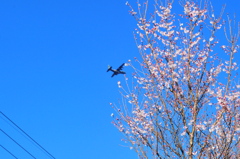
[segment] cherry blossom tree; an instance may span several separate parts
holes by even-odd
[[[168,1],[164,3],[155,1],[149,2],[137,3],[136,10],[127,2],[126,4],[130,7],[130,14],[136,19],[137,25],[135,32],[135,39],[141,58],[135,58],[135,61],[127,63],[133,70],[132,78],[125,76],[125,82],[118,82],[122,98],[120,104],[111,104],[116,111],[113,117],[113,123],[125,137],[124,140],[130,145],[129,147],[137,152],[138,156],[145,159],[150,158],[218,158],[231,159],[240,158],[240,86],[238,82],[237,71],[237,61],[234,57],[238,52],[239,24],[227,16],[227,21],[223,20],[223,10],[216,17],[210,2],[198,2],[191,0],[183,0],[179,2]],[[182,13],[173,13],[174,6],[182,8]],[[153,12],[150,8],[151,4],[154,7]],[[225,57],[221,60],[219,57]]]

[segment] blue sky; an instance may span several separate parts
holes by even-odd
[[[123,76],[110,77],[111,73],[106,73],[107,65],[117,67],[138,54],[132,34],[136,25],[134,18],[128,14],[128,8],[123,0],[90,1],[76,0],[40,0],[31,1],[27,0],[0,0],[0,110],[9,117],[55,157],[59,159],[130,159],[137,158],[135,153],[127,148],[125,143],[119,140],[123,137],[112,124],[110,115],[114,110],[109,106],[109,102],[117,102],[120,96],[118,92],[117,81],[124,80]],[[0,128],[8,133],[12,137],[38,158],[49,158],[8,124],[1,115],[0,122]],[[26,159],[30,157],[0,131],[1,144],[18,157]],[[226,13],[236,14],[240,20],[239,1],[232,1],[222,0],[216,4],[218,8],[222,3],[227,3]],[[0,147],[0,158],[13,158]],[[135,0],[130,0],[129,3],[135,4]],[[130,72],[129,67],[124,70]]]

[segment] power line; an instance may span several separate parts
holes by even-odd
[[[46,153],[54,159],[57,159],[51,154],[44,148],[36,141],[22,129],[16,124],[8,117],[1,111],[0,112],[6,119],[7,119],[15,126],[24,134],[29,138],[38,146]]]
[[[28,151],[16,141],[4,131],[1,129],[0,130],[2,132],[16,144],[20,147],[27,153],[35,159],[37,158],[35,157]]]
[[[4,116],[0,115],[0,118],[6,122],[8,124],[15,130],[20,134],[26,139],[33,144],[35,145],[34,146],[35,146],[39,149],[45,153],[42,149],[40,149],[37,145],[33,143],[34,142],[25,135],[15,126],[11,123],[9,123],[11,122],[7,120]]]
[[[4,147],[5,146],[0,145],[0,147],[1,147],[11,155],[16,159],[19,159],[14,155],[9,151],[9,150]]]
[[[33,143],[33,141],[25,135],[15,126],[11,123],[9,123],[11,122],[7,120],[4,116],[0,115],[0,118],[4,121],[9,125],[20,134],[26,139],[33,144],[34,144],[35,147],[36,147],[45,153],[42,149],[40,149],[37,145]]]

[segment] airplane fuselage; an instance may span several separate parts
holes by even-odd
[[[122,71],[114,70],[112,69],[111,71],[117,74],[126,74],[126,73]]]

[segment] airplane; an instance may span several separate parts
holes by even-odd
[[[120,70],[122,70],[124,65],[126,64],[124,62],[123,64],[116,69],[117,70],[112,69],[112,66],[108,66],[108,68],[107,72],[110,71],[114,72],[113,73],[111,77],[112,77],[119,74],[127,74],[123,71]]]

